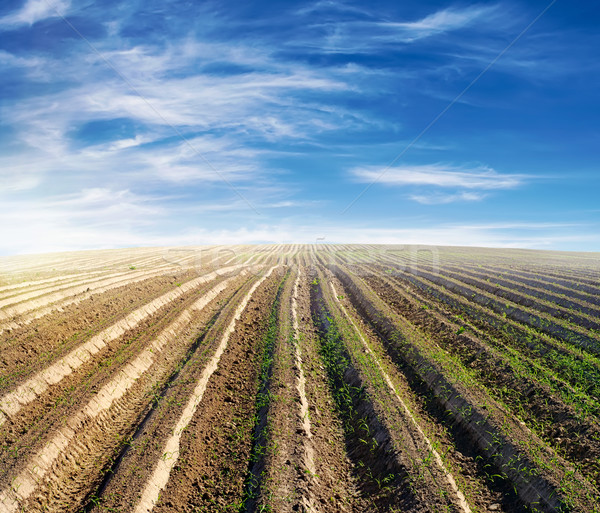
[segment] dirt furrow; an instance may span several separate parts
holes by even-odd
[[[209,380],[216,370],[238,321],[256,289],[271,275],[276,267],[272,267],[250,290],[238,306],[233,319],[225,331],[215,353],[204,370],[197,383],[196,387],[174,429],[173,434],[169,437],[164,445],[163,454],[168,455],[168,458],[163,458],[158,461],[155,468],[142,493],[141,500],[137,503],[134,512],[139,513],[146,513],[153,510],[169,480],[172,471],[179,458],[180,442],[183,433],[192,419],[203,397]]]
[[[279,340],[276,348],[274,370],[270,390],[271,400],[268,425],[269,437],[266,447],[265,468],[261,481],[260,496],[250,511],[276,511],[280,513],[299,511],[318,513],[335,513],[355,511],[368,511],[367,501],[362,499],[352,463],[346,452],[343,426],[334,406],[335,402],[327,385],[327,375],[321,358],[319,336],[311,320],[310,279],[307,269],[300,267],[292,287],[282,293]]]
[[[503,274],[503,273],[515,275],[522,279],[531,280],[543,284],[549,288],[555,290],[560,290],[571,291],[575,293],[584,293],[594,299],[594,304],[600,304],[600,287],[597,281],[595,280],[581,278],[581,282],[575,277],[569,279],[565,274],[565,269],[560,269],[553,273],[547,273],[521,269],[517,270],[503,270],[493,266],[489,268],[490,272]]]
[[[36,292],[40,290],[45,289],[51,284],[60,287],[64,285],[78,282],[79,280],[88,279],[92,279],[107,274],[101,271],[95,271],[97,272],[85,273],[80,273],[49,278],[37,281],[24,282],[16,284],[0,287],[0,297],[2,300],[29,292]]]
[[[574,480],[575,471],[520,423],[510,416],[468,377],[468,371],[457,362],[449,359],[447,354],[424,342],[414,328],[409,325],[402,327],[404,322],[387,311],[387,307],[355,279],[338,268],[334,271],[341,278],[356,304],[389,345],[389,349],[400,364],[408,367],[434,391],[437,399],[453,418],[455,422],[478,447],[484,456],[499,469],[500,473],[512,482],[522,502],[549,511],[562,508],[567,504],[574,503],[589,509],[595,500],[585,487],[589,485],[581,474]],[[486,404],[485,410],[481,410],[480,404]],[[464,387],[464,383],[470,383],[468,390]]]
[[[517,277],[510,277],[504,272],[500,274],[488,273],[483,272],[478,268],[450,266],[449,268],[456,272],[484,281],[493,286],[496,285],[509,290],[517,290],[527,295],[553,303],[566,309],[574,312],[578,312],[597,317],[600,313],[600,306],[589,302],[574,295],[569,292],[568,294],[556,292],[536,286]]]
[[[0,452],[4,465],[0,470],[0,486],[5,486],[10,476],[18,474],[24,462],[43,446],[44,439],[49,432],[60,427],[66,418],[78,411],[79,405],[88,401],[120,370],[125,368],[128,362],[143,350],[149,342],[171,323],[182,312],[211,288],[212,284],[199,288],[163,307],[155,314],[105,347],[93,361],[89,361],[39,397],[39,399],[24,407],[18,418],[4,424],[0,430]],[[217,283],[224,278],[218,278]]]
[[[357,347],[355,334],[350,332],[349,325],[333,299],[324,274],[319,271],[318,276],[311,284],[311,305],[313,320],[319,329],[320,345],[319,351],[327,376],[327,382],[334,401],[336,412],[342,422],[346,454],[352,466],[351,471],[355,479],[358,493],[351,504],[352,510],[369,511],[387,511],[391,510],[423,512],[451,506],[444,498],[430,492],[439,488],[429,480],[432,475],[419,472],[416,467],[418,449],[408,450],[401,437],[392,432],[391,425],[398,424],[390,419],[396,412],[387,415],[384,404],[390,397],[380,401],[381,397],[373,387],[369,373],[369,364],[363,365],[364,347]],[[417,489],[417,478],[425,478]]]
[[[301,446],[303,454],[302,462],[310,476],[315,474],[314,450],[311,443],[312,433],[309,412],[309,406],[306,393],[306,379],[303,368],[303,362],[302,351],[300,343],[300,327],[298,319],[298,290],[301,282],[302,276],[298,274],[294,287],[292,299],[292,318],[294,334],[294,351],[295,365],[298,371],[296,383],[296,388],[299,398],[299,405],[301,424],[303,435]],[[312,504],[309,496],[303,502],[307,505]]]
[[[575,259],[569,258],[556,265],[534,259],[529,261],[523,260],[518,256],[505,262],[498,258],[500,252],[496,251],[492,258],[487,258],[479,251],[470,251],[459,256],[450,254],[446,248],[424,247],[424,251],[418,255],[416,251],[387,251],[381,254],[382,260],[393,266],[404,268],[410,267],[415,268],[422,264],[429,265],[455,266],[459,268],[483,271],[492,276],[520,276],[516,279],[528,277],[535,279],[544,280],[549,284],[556,285],[558,280],[564,280],[564,286],[570,290],[576,291],[580,285],[587,283],[593,285],[598,285],[589,277],[593,272],[589,265],[577,271],[569,266],[575,265]]]
[[[52,293],[5,308],[0,313],[0,334],[8,330],[13,329],[46,315],[50,312],[81,301],[93,295],[113,289],[126,284],[130,285],[154,276],[162,275],[165,271],[149,271],[126,276],[97,281],[93,283],[70,287],[60,292]]]
[[[15,418],[21,409],[33,401],[50,387],[58,383],[86,362],[91,359],[111,341],[120,337],[128,330],[133,328],[160,308],[194,288],[228,272],[234,271],[240,268],[236,266],[212,273],[206,276],[200,277],[184,284],[179,288],[167,293],[128,315],[123,319],[98,334],[41,372],[30,378],[14,390],[0,397],[0,426],[9,418]]]
[[[4,486],[11,475],[16,475],[26,459],[41,447],[46,433],[60,426],[64,419],[75,412],[81,403],[89,401],[94,395],[114,374],[127,365],[128,361],[142,351],[149,340],[167,326],[181,312],[207,291],[211,287],[207,285],[168,305],[119,339],[112,342],[100,352],[95,360],[88,362],[68,376],[60,383],[50,388],[35,401],[24,408],[18,418],[4,424],[0,430],[0,452],[4,465],[0,470],[0,486]]]
[[[554,319],[558,322],[565,321],[574,328],[596,329],[600,329],[600,322],[597,321],[597,317],[600,312],[596,311],[591,315],[575,309],[562,307],[545,300],[533,297],[522,291],[517,291],[516,287],[506,288],[470,276],[461,271],[450,271],[445,267],[441,267],[439,270],[422,266],[416,270],[416,274],[421,274],[421,270],[424,269],[429,272],[439,272],[441,279],[445,280],[443,284],[451,290],[456,286],[461,294],[468,297],[477,294],[482,296],[482,300],[500,298],[509,301],[513,307],[520,305],[533,314],[537,312],[543,315],[547,319]],[[424,275],[431,280],[431,275]],[[509,309],[509,302],[504,306]],[[491,304],[488,300],[487,305]]]
[[[164,442],[173,435],[175,426],[182,414],[185,406],[193,392],[202,373],[215,353],[225,330],[234,318],[238,304],[254,284],[256,280],[248,272],[249,279],[238,278],[234,288],[230,288],[227,297],[223,296],[216,304],[212,317],[205,322],[205,327],[184,355],[180,357],[175,368],[159,386],[154,387],[152,392],[153,398],[151,407],[139,418],[135,428],[123,442],[111,461],[104,469],[102,477],[87,498],[84,510],[88,512],[100,512],[127,509],[129,512],[140,499],[144,488],[155,470],[156,462],[165,457],[163,450]]]
[[[599,469],[596,461],[600,456],[600,429],[597,418],[583,412],[598,412],[597,402],[571,387],[564,381],[559,379],[540,362],[530,361],[527,354],[515,355],[490,333],[470,326],[466,329],[463,320],[454,318],[450,312],[438,309],[436,305],[411,296],[383,276],[369,276],[364,278],[367,283],[391,308],[429,335],[432,339],[451,354],[458,356],[464,365],[475,371],[478,381],[486,387],[492,395],[519,414],[521,419],[559,453],[563,453],[565,458],[581,468],[582,473],[597,483]]]
[[[318,513],[475,512],[600,513],[600,320],[600,265],[596,254],[410,245],[347,245],[318,240],[310,245],[278,244],[108,250],[0,257],[0,513],[222,513],[292,512]]]
[[[463,493],[458,488],[455,478],[448,470],[443,462],[442,458],[420,426],[408,407],[399,394],[395,386],[377,358],[371,350],[367,341],[361,333],[358,327],[342,303],[335,287],[334,283],[330,283],[333,295],[345,316],[352,326],[362,342],[366,352],[373,357],[374,362],[385,381],[408,418],[422,438],[426,446],[433,456],[437,464],[440,468],[455,495],[461,510],[466,513],[470,513],[471,509],[468,504]]]
[[[405,269],[401,274],[408,279],[425,279],[438,286],[443,287],[476,303],[483,307],[492,311],[497,314],[505,316],[517,322],[528,325],[551,336],[559,338],[579,347],[583,348],[593,354],[600,353],[599,343],[600,337],[594,331],[552,317],[547,313],[531,311],[509,300],[501,301],[483,290],[476,290],[470,286],[461,284],[450,278],[432,272],[426,271],[421,268]]]
[[[547,345],[560,351],[569,353],[575,358],[587,358],[581,354],[583,350],[588,353],[590,359],[596,361],[600,350],[595,340],[599,335],[591,331],[585,331],[583,328],[576,332],[557,324],[519,310],[505,307],[498,302],[488,302],[470,294],[465,295],[458,291],[453,291],[444,285],[412,273],[391,276],[404,282],[408,282],[424,292],[431,294],[450,304],[461,304],[464,312],[481,320],[485,319],[492,326],[502,329],[509,325],[522,333],[524,338],[529,339],[535,334],[537,341],[542,341]]]
[[[103,329],[154,299],[184,283],[198,277],[194,272],[185,274],[162,276],[147,279],[136,284],[126,285],[95,296],[83,302],[64,308],[61,312],[57,311],[41,319],[12,331],[1,338],[0,345],[0,393],[6,392],[9,387],[13,387],[45,367],[58,358],[65,355],[74,347],[95,335]]]
[[[282,363],[279,342],[286,321],[285,316],[289,313],[282,308],[282,295],[288,297],[291,283],[289,279],[290,273],[288,269],[279,281],[276,291],[269,308],[265,309],[264,332],[258,344],[258,366],[257,389],[254,401],[254,410],[248,470],[244,482],[241,509],[247,513],[268,508],[265,495],[269,495],[270,478],[267,466],[269,462],[271,453],[275,447],[273,423],[273,415],[277,402],[277,392],[274,388],[274,374],[278,371],[277,367]]]
[[[417,290],[417,295],[424,294],[444,303],[464,319],[466,323],[475,324],[486,332],[493,332],[503,340],[508,347],[513,347],[518,351],[524,353],[527,358],[535,357],[541,361],[543,365],[551,368],[574,387],[584,387],[588,389],[595,389],[598,380],[594,376],[600,376],[600,365],[597,358],[568,343],[532,329],[515,321],[483,308],[479,305],[470,303],[468,299],[421,280],[414,276],[404,276],[400,278],[392,274],[391,278],[403,286],[407,284]]]
[[[154,276],[160,276],[170,273],[161,271],[159,272],[154,272],[148,275],[138,275],[125,282],[118,282],[80,293],[76,295],[66,297],[55,302],[32,310],[0,323],[0,335],[27,325],[50,314],[57,312],[62,312],[66,307],[79,304],[98,295],[122,286],[129,286]]]
[[[519,266],[502,266],[483,261],[474,262],[472,258],[463,258],[458,260],[444,260],[444,264],[451,265],[460,269],[485,273],[491,277],[507,278],[517,282],[552,291],[581,299],[599,306],[598,297],[600,293],[597,280],[590,279],[591,269],[582,270],[579,274],[573,274],[566,261],[561,267],[551,270],[543,265]]]
[[[262,372],[268,377],[259,393],[258,425],[255,434],[250,475],[246,482],[248,500],[245,506],[246,511],[273,511],[289,513],[302,510],[318,511],[314,490],[316,484],[316,467],[308,399],[306,393],[306,380],[300,338],[301,334],[298,316],[298,302],[303,272],[296,269],[296,275],[289,278],[282,285],[270,317],[266,341],[273,343],[273,355],[270,374]]]
[[[6,294],[10,294],[19,289],[35,288],[45,286],[49,283],[55,283],[78,279],[88,276],[89,277],[94,274],[102,274],[101,270],[94,273],[80,273],[66,274],[43,279],[14,283],[13,284],[0,286],[0,294],[4,295]]]
[[[139,414],[144,405],[144,397],[148,397],[148,392],[167,372],[170,359],[163,356],[164,351],[181,355],[183,347],[177,351],[170,344],[179,338],[205,308],[229,287],[236,277],[230,277],[220,282],[184,311],[155,337],[109,381],[97,393],[86,405],[67,418],[65,424],[32,458],[18,476],[12,479],[11,486],[0,495],[0,504],[9,512],[16,511],[26,503],[28,511],[72,511],[74,504],[81,500],[82,493],[99,471],[96,466],[86,466],[82,468],[80,464],[91,457],[101,462],[105,448],[118,441],[123,432]],[[152,374],[144,380],[140,379],[152,368]],[[71,475],[74,471],[78,473],[77,480]],[[71,463],[75,461],[75,470]]]
[[[22,303],[31,303],[34,307],[41,306],[38,300],[45,300],[44,295],[50,296],[49,302],[53,302],[52,298],[59,297],[64,292],[74,291],[74,295],[83,290],[84,285],[90,289],[95,288],[100,284],[110,284],[114,279],[118,282],[128,278],[133,274],[147,274],[145,273],[133,273],[130,271],[121,271],[123,272],[113,273],[108,275],[98,276],[91,274],[78,279],[61,284],[55,284],[34,290],[28,290],[0,299],[0,306],[9,316],[13,311],[15,316],[25,311],[20,309],[29,306]]]

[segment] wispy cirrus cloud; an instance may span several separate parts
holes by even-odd
[[[476,4],[466,7],[450,7],[437,10],[419,19],[407,21],[379,14],[375,11],[353,11],[360,15],[359,19],[338,20],[334,23],[327,21],[308,26],[312,40],[297,41],[291,40],[288,44],[293,46],[300,43],[308,47],[312,47],[323,53],[371,53],[390,45],[400,44],[405,45],[429,38],[476,27],[481,30],[491,27],[502,15],[497,4],[489,5]],[[335,3],[324,3],[320,2],[316,5],[321,8],[334,9]],[[346,11],[343,4],[339,4],[338,9]],[[481,26],[477,27],[478,22]]]
[[[335,12],[352,13],[371,16],[371,12],[366,8],[362,8],[351,4],[352,3],[336,0],[318,0],[313,3],[295,10],[295,15],[304,15],[318,13],[325,11]]]
[[[408,191],[407,198],[423,205],[441,205],[459,202],[479,202],[483,200],[493,191],[505,190],[518,188],[531,180],[530,176],[519,174],[504,174],[486,166],[468,167],[460,167],[436,163],[437,164],[388,167],[369,166],[357,167],[350,170],[350,176],[354,181],[373,185],[378,184],[390,187],[401,187]]]
[[[106,143],[75,148],[52,144],[52,134],[44,138],[39,135],[30,151],[30,158],[25,161],[19,156],[8,156],[0,158],[0,197],[2,192],[34,189],[49,181],[62,182],[66,190],[82,187],[91,187],[95,184],[116,183],[134,190],[145,184],[181,185],[196,186],[203,184],[220,185],[223,178],[243,183],[249,180],[258,180],[264,173],[262,151],[246,147],[231,136],[217,136],[191,137],[185,141],[172,137],[165,141],[150,134],[146,140],[140,136],[130,139],[113,140]]]
[[[489,18],[497,9],[496,5],[487,6],[477,5],[461,9],[453,8],[448,8],[440,10],[426,16],[419,20],[408,22],[376,22],[375,25],[383,29],[391,30],[387,37],[396,37],[399,41],[409,42],[439,34],[464,28],[481,19],[487,16]]]
[[[462,192],[454,194],[442,194],[438,193],[426,194],[413,194],[409,195],[409,199],[425,205],[437,205],[458,202],[467,202],[482,201],[486,196],[486,194],[475,192]]]
[[[14,27],[22,25],[32,25],[37,22],[45,19],[58,17],[66,14],[71,5],[71,0],[27,0],[23,6],[17,11],[0,18],[0,28],[5,27]]]
[[[488,190],[515,188],[523,184],[529,177],[525,175],[497,173],[494,169],[487,167],[463,168],[438,164],[425,165],[403,166],[389,168],[372,166],[354,168],[349,172],[358,182],[377,183],[392,186],[429,186],[443,188],[454,188]]]
[[[307,114],[294,120],[288,113],[280,112],[278,105],[287,102],[287,96],[311,90],[338,90],[346,88],[343,83],[331,78],[319,77],[305,70],[298,69],[279,73],[252,73],[230,77],[214,77],[203,75],[166,79],[155,77],[143,82],[135,78],[130,79],[135,91],[119,80],[111,80],[97,84],[91,82],[56,93],[24,101],[6,111],[7,121],[13,120],[22,124],[45,119],[45,127],[102,119],[125,117],[148,124],[193,126],[212,129],[236,126],[248,130],[271,134],[281,132],[287,135],[299,135],[303,130],[289,128],[292,124],[298,127],[311,124]],[[252,116],[262,108],[269,116]],[[297,107],[298,115],[303,109]]]
[[[9,67],[26,66],[35,69],[55,69],[62,65],[59,87],[51,87],[46,94],[33,95],[4,105],[2,125],[10,126],[14,143],[22,148],[21,154],[5,154],[1,158],[0,180],[9,184],[8,190],[32,189],[49,177],[61,178],[68,188],[86,186],[99,175],[109,183],[116,182],[134,191],[142,177],[147,181],[164,181],[176,184],[254,179],[269,172],[255,143],[273,144],[283,140],[312,140],[321,133],[364,124],[363,120],[342,108],[337,108],[312,97],[325,92],[336,94],[349,89],[347,73],[312,70],[306,65],[277,62],[267,48],[250,52],[241,45],[192,41],[186,39],[170,42],[166,48],[145,45],[103,54],[125,79],[120,78],[98,55],[87,51],[74,55],[64,67],[57,58],[41,55],[32,57],[27,61],[3,51],[0,57]],[[105,131],[100,128],[124,125],[126,129]],[[311,97],[310,103],[296,100],[306,95]]]
[[[93,43],[99,54],[82,44],[64,62],[60,55],[34,51],[25,58],[2,49],[0,59],[10,70],[26,69],[29,82],[45,83],[39,94],[19,96],[18,101],[5,101],[0,126],[10,128],[12,151],[0,154],[0,198],[7,211],[4,226],[14,226],[16,239],[19,233],[52,233],[55,225],[67,240],[74,240],[65,233],[96,232],[121,231],[124,218],[129,226],[146,226],[150,218],[159,225],[197,222],[213,224],[214,214],[247,220],[248,204],[230,190],[230,183],[261,210],[287,210],[315,204],[296,199],[293,191],[269,178],[279,173],[278,166],[269,166],[266,156],[279,141],[316,140],[321,133],[360,125],[366,122],[320,95],[337,94],[350,90],[348,70],[318,70],[301,63],[283,62],[273,57],[272,49],[259,45],[251,50],[237,42],[208,42],[187,36],[170,40],[166,45],[148,43],[129,47],[116,31],[110,39]],[[152,192],[158,188],[165,193],[158,197]],[[178,201],[169,201],[167,197],[178,195]]]

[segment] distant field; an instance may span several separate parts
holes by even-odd
[[[110,250],[0,258],[0,512],[370,512],[600,511],[600,254],[442,247],[331,245],[282,245]]]

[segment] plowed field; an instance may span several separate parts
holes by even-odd
[[[112,250],[0,258],[0,513],[35,512],[395,512],[600,512],[600,254],[466,248],[338,245],[280,245]]]

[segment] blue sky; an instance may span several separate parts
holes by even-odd
[[[4,0],[0,12],[0,254],[146,245],[312,242],[324,236],[326,242],[411,243],[600,251],[599,87],[600,9],[596,2],[536,1],[460,2],[438,1],[248,1],[244,2]]]

